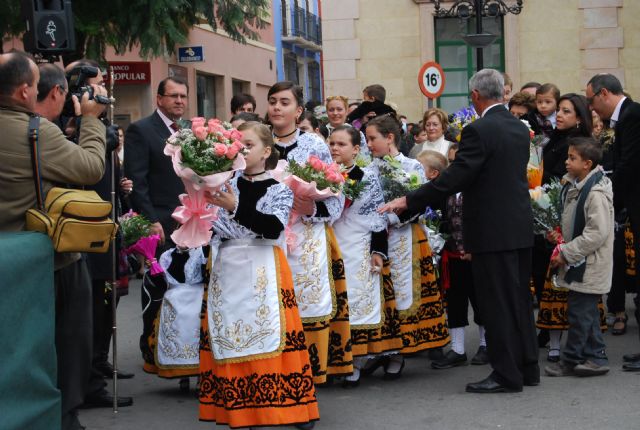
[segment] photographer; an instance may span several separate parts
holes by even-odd
[[[2,154],[5,167],[0,170],[0,231],[22,231],[25,226],[25,211],[36,206],[36,196],[30,156],[30,143],[28,138],[29,120],[36,110],[40,72],[34,61],[26,54],[18,51],[0,55],[0,121],[3,125],[3,141]],[[54,282],[56,298],[56,347],[58,367],[58,384],[62,397],[62,429],[82,429],[78,421],[76,409],[83,401],[90,368],[92,335],[91,326],[91,295],[89,275],[85,264],[77,253],[55,254],[55,267]],[[57,126],[45,118],[40,118],[38,146],[43,191],[47,193],[56,183],[87,185],[95,183],[103,176],[105,165],[105,127],[98,119],[106,107],[90,99],[85,94],[80,101],[83,124],[77,145],[67,140]],[[54,108],[61,100],[51,92],[66,93],[66,81],[58,80],[50,91],[41,97],[42,112],[54,119]],[[106,91],[96,85],[92,90],[98,95],[106,95]]]

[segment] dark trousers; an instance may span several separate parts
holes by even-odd
[[[624,229],[621,228],[615,232],[613,259],[613,272],[611,289],[607,297],[607,309],[609,313],[625,312],[625,307],[626,293],[630,282],[629,277],[626,273],[626,263],[625,244]],[[630,290],[635,292],[635,289]]]
[[[534,237],[534,246],[532,249],[532,267],[531,274],[535,292],[539,304],[540,303],[551,256],[554,247],[545,239],[543,235],[536,234]]]
[[[471,262],[455,258],[449,259],[450,287],[446,291],[447,313],[449,328],[455,328],[464,327],[469,325],[468,318],[468,306],[470,302],[474,313],[474,322],[478,325],[482,325],[476,298]]]
[[[75,409],[83,403],[88,384],[91,369],[92,353],[92,298],[91,281],[85,260],[80,260],[54,272],[54,281],[56,297],[56,325],[55,329],[58,373],[58,386],[61,392],[62,402],[62,414],[63,430],[67,424],[72,426],[76,419]]]
[[[563,353],[563,360],[574,365],[584,363],[587,359],[599,365],[604,365],[608,364],[602,332],[600,326],[600,313],[598,307],[598,303],[601,295],[595,294],[587,294],[573,291],[569,291],[568,295],[567,314],[569,326],[566,344]]]
[[[530,382],[539,381],[538,352],[532,302],[529,286],[531,271],[531,248],[488,253],[473,253],[472,268],[480,313],[485,327],[489,359],[493,371],[492,375],[495,380],[503,385],[513,389],[521,389],[525,381]]]

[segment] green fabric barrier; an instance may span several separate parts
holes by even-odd
[[[50,239],[43,234],[30,232],[0,233],[0,427],[4,430],[59,430],[61,417],[60,393],[56,381],[55,322],[55,303],[53,273],[53,251]]]

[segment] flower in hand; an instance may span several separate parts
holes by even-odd
[[[207,201],[212,204],[219,207],[223,208],[231,213],[235,210],[236,206],[236,197],[232,187],[229,182],[226,182],[225,185],[226,190],[221,189],[217,191],[213,192],[206,192],[205,196]]]
[[[553,269],[563,266],[568,264],[567,260],[566,260],[561,252],[559,252],[551,258],[550,263],[550,267]]]
[[[315,203],[313,200],[309,199],[296,195],[294,195],[293,210],[302,215],[310,216],[314,214],[315,208]]]

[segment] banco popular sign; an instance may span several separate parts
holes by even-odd
[[[150,84],[151,80],[150,62],[109,62],[109,67],[107,70],[106,82],[110,80],[111,67],[113,69],[115,84]]]

